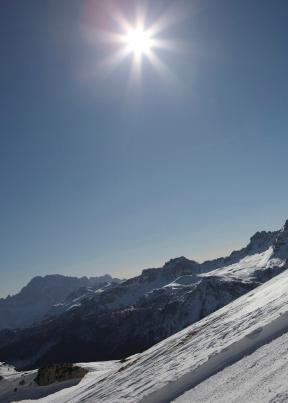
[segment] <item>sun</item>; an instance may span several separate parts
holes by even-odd
[[[177,52],[182,52],[183,46],[179,41],[163,37],[162,35],[165,30],[177,23],[181,20],[180,15],[174,13],[179,9],[169,8],[152,23],[149,21],[146,6],[141,7],[139,2],[135,10],[135,20],[131,22],[123,13],[117,2],[112,0],[111,7],[105,8],[107,14],[115,24],[115,31],[106,30],[92,31],[92,35],[98,35],[98,40],[111,45],[115,50],[105,58],[100,60],[99,66],[106,76],[126,60],[130,61],[130,81],[138,83],[141,82],[143,73],[146,72],[150,64],[160,78],[168,82],[173,83],[178,81],[173,73],[160,58],[160,54],[168,51]],[[183,17],[187,18],[187,12],[184,12]]]
[[[139,28],[131,28],[124,37],[124,41],[127,45],[129,51],[136,54],[146,54],[152,49],[153,45],[153,39],[150,33],[142,28],[137,27]]]

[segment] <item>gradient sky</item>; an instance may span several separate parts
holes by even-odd
[[[138,274],[143,268],[161,265],[170,258],[183,255],[199,260],[223,255],[246,244],[250,236],[259,229],[278,229],[288,217],[287,155],[288,145],[288,0],[226,0],[176,1],[174,7],[187,8],[187,16],[161,34],[161,38],[171,38],[189,45],[186,51],[157,53],[178,78],[176,83],[165,82],[148,63],[144,62],[141,88],[129,85],[130,58],[108,74],[99,73],[97,65],[112,50],[110,45],[91,40],[88,34],[94,28],[114,29],[115,23],[97,6],[104,1],[66,0],[2,0],[0,14],[0,253],[0,295],[16,292],[33,276],[54,273],[82,276],[109,273],[123,277]],[[171,1],[153,0],[148,2],[150,22],[169,9]],[[135,1],[116,0],[132,23]]]

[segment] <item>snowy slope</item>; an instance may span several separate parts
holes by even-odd
[[[246,256],[238,262],[231,265],[225,266],[212,271],[206,274],[202,274],[202,276],[223,276],[234,279],[239,279],[245,281],[261,280],[261,274],[270,269],[270,273],[274,270],[280,269],[284,267],[286,263],[286,259],[275,258],[274,253],[273,247],[271,247],[264,252]]]
[[[221,259],[221,265],[217,264],[218,267],[209,271],[208,276],[220,276],[247,281],[252,281],[254,280],[261,281],[269,272],[272,278],[274,270],[277,274],[285,267],[288,257],[288,219],[282,229],[275,232],[258,232],[252,237],[247,247],[239,251],[234,252],[227,258]],[[208,265],[213,266],[213,262],[207,262]],[[202,276],[208,275],[205,272]]]
[[[64,390],[41,400],[43,402],[110,402],[120,402],[133,403],[141,401],[145,403],[167,402],[177,398],[223,368],[236,362],[262,345],[279,336],[288,330],[288,272],[286,271],[268,282],[200,321],[163,341],[141,354],[131,357],[117,369],[113,369],[99,382],[91,377],[85,377],[80,384],[73,388]]]
[[[38,399],[50,395],[67,387],[71,388],[79,383],[79,379],[74,379],[62,382],[55,382],[47,386],[39,386],[35,381],[37,370],[21,372],[16,371],[13,367],[3,363],[0,363],[0,403],[7,403],[13,401],[21,401],[24,399]],[[78,364],[88,370],[87,380],[91,377],[93,378],[94,382],[100,380],[108,372],[119,367],[119,363],[115,362],[99,362],[101,363],[82,364]]]
[[[261,347],[254,352],[209,378],[191,390],[185,393],[174,401],[176,403],[187,403],[191,402],[204,403],[232,403],[254,402],[252,403],[284,402],[288,402],[288,386],[287,382],[288,372],[288,332]]]

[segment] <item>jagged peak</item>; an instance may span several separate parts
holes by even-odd
[[[274,233],[271,231],[258,231],[250,238],[250,242],[252,242],[256,240],[260,240],[261,239],[266,238]]]
[[[174,276],[184,274],[190,274],[192,270],[197,270],[200,265],[198,262],[189,259],[183,256],[171,259],[164,264],[163,267],[157,268],[152,268],[144,269],[139,277],[148,276],[152,278],[156,277],[163,274],[168,274]],[[133,279],[130,280],[133,281]]]
[[[279,232],[278,235],[275,240],[273,245],[274,257],[276,257],[282,259],[288,260],[288,220],[286,220],[285,224]]]
[[[282,230],[286,232],[287,230],[288,232],[288,219],[287,219],[282,229]]]
[[[198,265],[199,263],[195,261],[189,259],[183,256],[182,256],[175,258],[171,259],[164,264],[163,268],[168,268],[176,265],[183,264],[189,264],[189,265],[193,264]]]
[[[273,244],[275,238],[279,233],[279,231],[257,231],[250,239],[250,241],[246,248],[246,250],[250,251],[252,250],[256,252],[261,252],[263,251]]]

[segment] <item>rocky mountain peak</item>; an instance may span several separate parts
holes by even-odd
[[[179,257],[171,259],[164,264],[164,268],[169,268],[177,266],[189,265],[189,266],[193,265],[197,265],[198,264],[196,261],[190,260],[183,256],[182,256],[180,257]]]
[[[250,239],[250,241],[246,248],[245,253],[248,253],[249,255],[257,253],[261,253],[263,252],[272,246],[275,239],[279,233],[279,231],[271,232],[273,231],[257,231]]]
[[[284,225],[283,230],[283,231],[287,232],[285,231],[288,231],[288,219],[287,219]]]
[[[190,260],[183,256],[176,258],[170,260],[164,264],[163,269],[164,273],[168,274],[168,273],[174,277],[176,277],[184,275],[196,274],[200,272],[200,265],[197,261]]]
[[[284,225],[280,232],[278,234],[273,244],[274,256],[283,260],[288,260],[288,220],[287,220]]]

